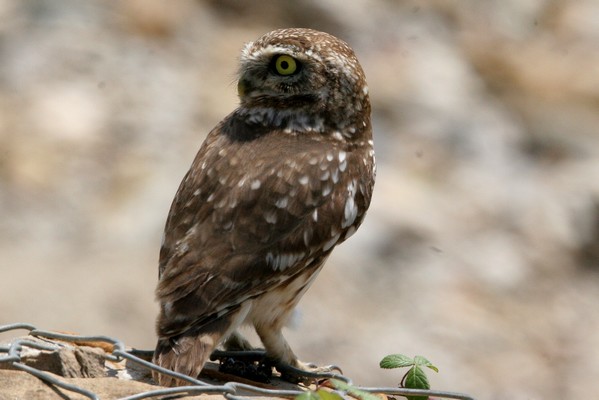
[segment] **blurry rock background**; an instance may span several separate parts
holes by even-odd
[[[379,174],[373,204],[362,230],[335,252],[327,267],[301,303],[302,322],[287,334],[300,358],[321,364],[338,363],[357,384],[393,386],[401,380],[399,372],[378,370],[378,360],[390,353],[423,354],[442,370],[430,378],[435,388],[467,392],[482,399],[578,399],[599,392],[599,60],[599,3],[595,0],[418,1],[348,0],[249,1],[135,0],[124,1],[0,0],[0,323],[29,322],[44,328],[114,336],[137,348],[151,348],[155,341],[153,324],[157,308],[153,298],[161,233],[170,202],[200,143],[210,129],[236,106],[235,76],[238,53],[243,44],[272,29],[290,26],[312,27],[340,36],[354,47],[367,74],[372,100]]]

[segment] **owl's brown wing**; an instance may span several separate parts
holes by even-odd
[[[159,331],[162,336],[171,337],[182,333],[191,326],[197,327],[236,309],[245,300],[259,295],[299,273],[308,265],[323,261],[336,243],[346,239],[348,229],[353,232],[361,220],[370,200],[372,172],[364,162],[349,159],[362,156],[334,143],[278,131],[243,138],[225,122],[212,131],[200,150],[179,189],[171,207],[165,230],[165,237],[160,256],[160,280],[157,292],[162,304],[162,316]],[[345,181],[350,177],[364,177],[364,182]]]

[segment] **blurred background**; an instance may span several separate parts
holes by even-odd
[[[430,377],[433,388],[466,392],[484,399],[552,399],[585,398],[599,391],[599,50],[599,4],[596,0],[414,1],[362,0],[235,1],[163,0],[95,1],[56,0],[0,0],[0,323],[29,322],[42,328],[114,336],[137,348],[153,348],[158,251],[163,225],[174,193],[207,132],[237,105],[235,74],[241,45],[274,28],[298,26],[328,31],[352,44],[366,72],[372,98],[378,170],[374,199],[362,229],[335,252],[318,280],[300,304],[303,321],[286,335],[300,358],[320,364],[338,363],[356,384],[394,386],[402,378],[398,371],[379,370],[378,361],[388,353],[423,354],[439,367],[440,373]]]

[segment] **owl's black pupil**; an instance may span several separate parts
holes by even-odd
[[[290,64],[286,61],[282,61],[280,65],[282,68],[283,69],[288,69],[289,65]]]

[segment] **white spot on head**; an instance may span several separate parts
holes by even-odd
[[[214,193],[211,193],[207,199],[207,200],[205,201],[210,202],[214,199],[215,195]]]
[[[343,135],[338,131],[336,131],[331,134],[332,138],[338,140],[338,141],[342,141],[343,139]]]
[[[332,191],[332,187],[329,185],[325,185],[324,189],[323,187],[322,196],[324,197],[328,196],[331,192]]]
[[[200,189],[196,189],[193,193],[193,196],[198,196],[201,192],[201,190]]]
[[[316,222],[318,221],[318,209],[315,209],[312,215],[313,220]]]
[[[340,150],[338,154],[338,158],[340,163],[342,163],[346,160],[347,154],[345,151],[341,150]]]
[[[327,161],[331,162],[332,161],[334,157],[332,152],[328,152],[327,151],[326,156]]]

